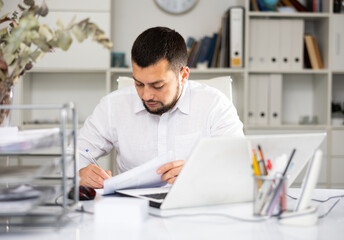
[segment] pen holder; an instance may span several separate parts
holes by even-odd
[[[283,177],[282,174],[277,174],[274,176],[254,176],[254,195],[253,212],[255,216],[270,216],[274,214],[282,212],[286,210],[286,177]]]

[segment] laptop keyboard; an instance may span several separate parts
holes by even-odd
[[[168,193],[166,192],[167,193],[162,193],[152,194],[140,195],[142,196],[155,199],[160,199],[158,200],[163,199],[164,199]]]

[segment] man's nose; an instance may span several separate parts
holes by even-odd
[[[153,99],[153,95],[151,89],[149,89],[149,86],[145,86],[143,89],[142,98],[144,101],[148,101]]]

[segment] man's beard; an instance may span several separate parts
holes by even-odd
[[[179,83],[177,87],[176,93],[171,103],[164,105],[162,102],[158,101],[146,101],[148,102],[157,103],[161,105],[161,107],[160,107],[155,110],[150,110],[145,103],[146,102],[142,100],[145,108],[149,113],[157,115],[161,115],[167,112],[173,108],[177,102],[179,98],[179,90],[180,88]]]

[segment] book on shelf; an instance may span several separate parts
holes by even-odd
[[[210,68],[212,64],[213,58],[215,54],[215,50],[217,41],[218,35],[217,33],[214,33],[212,39],[211,37],[211,42],[209,47],[209,51],[208,51],[206,59],[208,63],[208,68]]]
[[[309,67],[309,64],[312,69],[323,69],[323,65],[319,49],[316,39],[312,36],[310,35],[306,35],[304,36],[305,44],[305,63],[306,67]]]
[[[220,27],[218,32],[217,35],[214,51],[212,58],[211,64],[211,68],[213,68],[217,67],[218,61],[218,59],[220,48],[221,39],[222,31],[221,27]]]
[[[192,46],[188,51],[188,55],[187,64],[190,68],[190,64],[191,58],[192,58],[196,48],[198,42],[199,41],[195,40],[192,45]]]
[[[250,3],[250,10],[253,11],[259,12],[260,10],[258,6],[257,0],[251,0]]]
[[[202,41],[202,43],[200,47],[199,53],[196,64],[196,68],[198,63],[203,63],[207,61],[208,61],[208,56],[212,40],[212,38],[208,36],[205,36]],[[208,67],[208,62],[207,65]]]
[[[191,37],[188,37],[187,41],[186,42],[187,51],[189,52],[189,49],[190,51],[195,41],[195,38]]]
[[[269,11],[269,10],[265,4],[264,4],[263,0],[256,0],[258,7],[260,11]]]
[[[203,39],[199,40],[201,41],[197,41],[197,43],[191,57],[190,61],[188,65],[189,68],[195,68],[197,64],[197,60],[199,56],[200,52],[200,50],[202,43]]]
[[[186,42],[188,54],[187,66],[191,68],[196,68],[199,63],[203,63],[198,67],[218,68],[243,67],[244,61],[244,8],[240,6],[236,6],[228,9],[221,17],[221,26],[217,33],[213,33],[213,37],[205,36],[199,40],[189,37]]]
[[[294,9],[295,11],[300,12],[304,12],[309,11],[306,6],[303,5],[300,1],[296,0],[280,0],[279,5],[279,6],[290,7]]]
[[[297,0],[289,0],[297,11],[300,12],[305,12],[307,11],[306,7]]]
[[[321,12],[322,10],[322,1],[320,0],[306,0],[306,7],[307,11],[312,12]]]
[[[226,11],[222,18],[222,33],[221,37],[222,37],[221,41],[220,56],[220,62],[218,66],[218,67],[222,68],[229,67],[228,63],[230,62],[228,61],[229,55],[229,30],[228,26],[229,22],[229,11]]]

